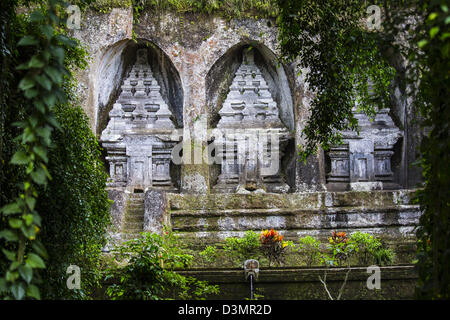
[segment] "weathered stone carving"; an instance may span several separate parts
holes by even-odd
[[[266,191],[273,192],[287,192],[289,187],[280,176],[280,165],[283,151],[291,134],[279,119],[279,110],[277,104],[273,99],[268,86],[260,70],[256,65],[254,61],[253,51],[245,51],[242,63],[236,73],[227,96],[219,113],[220,117],[215,136],[216,157],[221,160],[221,173],[218,178],[218,184],[213,188],[219,192],[240,192],[245,193],[253,191],[262,192]]]
[[[115,187],[145,188],[151,186],[167,189],[173,189],[170,173],[171,152],[176,142],[171,134],[175,127],[171,119],[172,114],[160,93],[160,87],[153,75],[148,62],[146,49],[138,49],[136,62],[121,86],[121,93],[109,114],[110,120],[106,128],[102,133],[101,140],[108,154],[106,158],[110,166],[110,178],[109,185]]]
[[[349,187],[354,190],[392,189],[396,186],[393,182],[393,173],[391,169],[391,158],[394,153],[394,145],[403,134],[395,125],[388,113],[389,109],[382,109],[378,111],[373,121],[370,121],[369,117],[355,108],[353,111],[358,121],[360,131],[359,135],[354,131],[342,131],[344,144],[332,147],[328,153],[331,161],[331,169],[327,177],[327,182],[331,188],[341,189],[345,189]]]

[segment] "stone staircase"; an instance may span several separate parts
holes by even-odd
[[[124,222],[122,228],[122,239],[127,240],[132,239],[138,237],[140,232],[143,232],[144,218],[144,193],[133,193],[129,195]]]

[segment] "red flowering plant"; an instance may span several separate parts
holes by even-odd
[[[269,266],[271,266],[276,262],[280,267],[283,263],[283,254],[285,253],[285,249],[293,245],[291,241],[283,241],[283,236],[275,230],[272,229],[268,230],[263,230],[260,235],[261,249],[264,255],[268,258],[269,262]]]
[[[349,258],[355,251],[355,244],[348,236],[345,232],[339,232],[333,231],[331,237],[329,237],[329,243],[328,247],[331,252],[331,257],[327,256],[324,257],[325,263],[330,265],[334,265],[338,264],[340,266],[345,262],[349,263]]]

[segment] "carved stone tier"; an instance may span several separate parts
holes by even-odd
[[[108,154],[106,158],[110,165],[110,178],[109,185],[115,187],[145,188],[151,186],[170,190],[174,189],[170,175],[171,152],[177,141],[172,139],[171,135],[175,127],[171,119],[172,114],[160,93],[160,87],[153,75],[148,62],[146,49],[138,49],[136,62],[121,86],[121,93],[109,114],[110,120],[106,128],[101,134],[101,141]]]
[[[289,187],[280,176],[280,168],[283,151],[288,141],[291,136],[279,117],[279,110],[277,104],[273,99],[268,86],[260,70],[254,62],[253,51],[245,51],[243,61],[236,73],[227,96],[219,113],[220,119],[216,131],[220,133],[215,135],[216,158],[221,159],[221,171],[217,185],[213,188],[218,192],[237,192],[242,193],[253,192],[287,192]]]
[[[328,187],[332,189],[337,189],[344,190],[349,188],[355,190],[391,189],[398,187],[393,181],[394,175],[391,169],[391,158],[394,153],[394,145],[403,134],[395,125],[388,113],[389,109],[383,109],[378,111],[373,121],[370,121],[369,117],[363,113],[359,112],[354,109],[355,116],[358,120],[359,132],[349,131],[342,132],[344,141],[343,145],[332,147],[328,154],[331,161],[331,169],[327,176]]]

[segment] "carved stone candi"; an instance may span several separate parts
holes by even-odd
[[[175,126],[171,119],[172,114],[161,95],[159,86],[148,63],[146,49],[138,49],[136,61],[121,87],[121,93],[109,114],[110,120],[101,137],[101,141],[108,154],[106,158],[110,166],[110,174],[109,187],[128,187],[132,190],[136,188],[141,189],[152,186],[170,190],[174,189],[170,173],[171,151],[177,142],[172,135]]]
[[[361,190],[390,189],[398,187],[393,181],[394,177],[391,167],[391,159],[394,154],[394,146],[402,134],[399,128],[395,126],[388,109],[382,109],[378,111],[373,121],[370,121],[369,117],[355,108],[353,111],[358,122],[360,132],[350,131],[343,131],[343,144],[331,148],[328,154],[331,161],[331,169],[327,176],[327,181],[329,188],[336,189],[344,189]]]
[[[245,50],[242,63],[238,69],[233,80],[228,94],[219,113],[220,117],[215,134],[216,157],[221,162],[221,172],[214,190],[218,192],[236,192],[241,193],[254,192],[287,192],[289,187],[280,176],[281,159],[288,140],[291,136],[279,117],[279,110],[277,104],[273,99],[268,86],[260,70],[255,63],[253,51]]]

